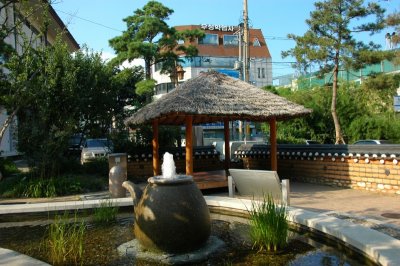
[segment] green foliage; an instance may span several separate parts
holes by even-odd
[[[272,197],[270,195],[264,196],[263,200],[259,202],[253,200],[251,210],[249,211],[250,217],[250,235],[255,245],[252,246],[260,250],[276,251],[285,247],[287,243],[289,228],[289,224],[287,220],[287,211],[285,206],[275,204]]]
[[[94,209],[94,221],[97,223],[103,224],[107,224],[112,222],[115,221],[117,213],[118,213],[118,207],[113,204],[112,200],[107,199],[109,200],[105,200],[100,203],[100,207]]]
[[[145,95],[152,95],[154,87],[155,87],[156,83],[157,82],[153,79],[149,79],[147,80],[143,80],[139,82],[136,83],[136,91],[135,89],[136,94],[140,96]]]
[[[0,172],[2,173],[3,177],[3,178],[20,173],[20,171],[12,160],[4,157],[0,157]]]
[[[111,128],[113,117],[120,117],[116,115],[123,112],[123,107],[126,103],[121,103],[118,98],[120,91],[127,89],[123,87],[121,89],[118,87],[122,83],[115,83],[114,74],[114,69],[103,62],[101,54],[90,52],[88,48],[84,48],[74,54],[72,60],[75,66],[72,70],[76,72],[76,81],[74,85],[75,90],[74,97],[74,101],[70,103],[75,112],[74,121],[74,127],[76,131],[93,138],[99,138],[106,137]]]
[[[77,216],[75,213],[74,222],[70,224],[68,213],[66,213],[62,216],[56,216],[53,224],[50,225],[47,241],[46,241],[45,245],[49,251],[49,254],[51,262],[56,265],[81,265],[84,253],[84,237],[86,229],[86,225],[83,221],[79,222],[77,220]]]
[[[43,178],[60,175],[62,164],[67,155],[68,140],[74,133],[79,132],[92,137],[105,137],[110,131],[113,119],[120,127],[125,119],[123,107],[129,95],[118,97],[119,91],[119,86],[126,83],[118,79],[110,79],[114,74],[113,69],[104,64],[99,53],[91,53],[87,50],[79,51],[73,55],[69,54],[67,47],[58,39],[54,45],[33,49],[27,46],[23,56],[15,55],[5,64],[10,71],[9,78],[11,82],[9,86],[0,87],[5,96],[2,101],[8,110],[18,110],[19,125],[18,132],[18,150],[25,153],[31,167],[37,169],[39,176]]]
[[[126,60],[131,61],[137,58],[143,58],[145,63],[145,75],[146,79],[150,79],[150,68],[152,63],[160,56],[160,52],[162,48],[163,38],[166,38],[171,31],[170,27],[165,22],[173,12],[173,10],[166,7],[156,1],[150,1],[141,9],[137,9],[132,16],[128,16],[124,20],[127,26],[127,30],[123,32],[121,36],[118,36],[110,40],[110,46],[113,47],[117,54],[115,61],[119,64]],[[155,38],[159,38],[161,35],[161,40]]]
[[[400,121],[393,109],[393,97],[396,93],[396,89],[399,83],[400,75],[377,75],[364,80],[362,84],[358,85],[351,83],[341,83],[338,92],[337,110],[339,118],[341,122],[344,135],[348,143],[352,143],[357,140],[366,138],[377,139],[388,139],[399,143],[400,136],[398,129]],[[317,87],[311,90],[293,91],[286,89],[277,89],[278,94],[304,106],[313,110],[312,114],[306,117],[283,122],[279,122],[277,136],[279,143],[304,143],[304,139],[311,139],[319,141],[321,143],[334,143],[334,129],[330,112],[329,104],[331,97],[329,88],[325,87]],[[270,126],[263,124],[263,130],[268,131]]]
[[[159,143],[160,147],[176,147],[175,142],[180,142],[181,136],[181,130],[179,126],[159,126]],[[145,125],[137,127],[135,139],[135,145],[140,146],[147,146],[151,145],[153,136],[153,131],[151,126]]]
[[[109,172],[108,165],[108,158],[106,157],[99,157],[101,158],[96,158],[92,160],[89,162],[85,163],[82,165],[83,171],[83,173],[89,174],[95,174],[103,176],[108,176],[108,170]]]
[[[72,118],[75,113],[74,106],[70,103],[74,101],[71,91],[74,91],[74,71],[72,68],[72,62],[66,46],[62,44],[59,40],[54,47],[46,47],[35,50],[28,47],[23,56],[14,56],[7,62],[7,66],[10,71],[11,89],[15,94],[13,97],[24,97],[24,103],[17,103],[19,122],[18,134],[19,138],[18,147],[20,151],[25,152],[30,159],[31,165],[36,166],[40,171],[40,175],[43,177],[54,175],[58,172],[58,160],[66,149],[69,136],[72,134],[73,126]],[[72,116],[65,116],[66,112]]]
[[[148,80],[151,78],[151,65],[157,63],[163,63],[161,73],[174,73],[175,67],[180,61],[176,51],[188,58],[196,57],[198,50],[192,45],[179,45],[179,40],[188,40],[192,42],[197,38],[204,36],[204,32],[197,30],[186,30],[182,32],[177,32],[175,28],[169,27],[166,21],[174,11],[161,3],[156,1],[148,1],[146,5],[141,9],[137,9],[132,16],[129,16],[124,19],[128,28],[121,35],[114,38],[109,41],[110,45],[116,51],[117,57],[113,60],[115,64],[120,64],[126,60],[131,61],[137,58],[143,58],[145,65],[145,79]]]
[[[40,178],[38,179],[32,179],[26,180],[27,182],[23,184],[24,186],[22,194],[22,196],[27,197],[37,198],[46,197],[54,197],[56,196],[56,192],[55,183],[54,179],[44,179]]]
[[[108,179],[107,175],[102,177],[90,175],[80,175],[82,176],[76,175],[65,175],[54,178],[49,178],[47,179],[22,176],[18,176],[6,178],[0,182],[0,197],[8,198],[31,197],[52,197],[69,195],[73,195],[90,191],[100,191],[105,189]]]
[[[391,54],[384,51],[379,51],[379,46],[372,43],[367,45],[361,42],[357,42],[355,38],[355,33],[367,32],[372,34],[381,30],[385,27],[383,15],[384,11],[377,3],[371,2],[366,5],[364,1],[342,0],[327,0],[314,3],[316,10],[310,13],[310,18],[306,20],[309,30],[302,36],[297,36],[289,33],[288,37],[296,42],[296,47],[282,53],[282,57],[291,56],[296,57],[297,65],[304,74],[312,66],[318,66],[320,74],[331,72],[333,77],[332,94],[330,108],[335,129],[335,143],[339,143],[343,142],[341,123],[336,110],[337,100],[338,78],[339,68],[343,68],[348,69],[353,68],[357,69],[361,68],[366,64],[376,63],[386,58],[392,58]]]

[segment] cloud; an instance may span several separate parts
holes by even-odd
[[[145,64],[143,59],[134,59],[132,62],[124,61],[121,66],[124,68],[130,68],[134,66],[140,66],[144,67]],[[110,60],[116,56],[116,55],[110,52],[101,52],[101,58],[106,62]]]

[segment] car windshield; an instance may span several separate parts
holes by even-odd
[[[86,147],[90,148],[93,147],[110,147],[111,145],[110,141],[109,141],[106,139],[88,139],[86,142]]]

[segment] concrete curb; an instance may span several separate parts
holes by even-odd
[[[299,224],[318,231],[340,240],[361,251],[372,260],[377,263],[384,266],[395,266],[400,265],[400,241],[387,235],[372,229],[330,216],[323,214],[297,208],[289,207],[289,220],[294,223]],[[246,211],[251,209],[251,200],[243,199],[231,198],[212,196],[205,196],[207,204],[214,207],[229,208],[236,210]]]
[[[50,266],[50,264],[48,264],[39,260],[37,260],[33,258],[19,253],[8,249],[0,248],[0,265],[19,266]]]
[[[298,208],[289,207],[289,218],[291,222],[313,229],[340,240],[350,245],[359,250],[375,262],[384,266],[395,266],[400,265],[400,241],[387,235],[367,227],[336,218],[323,213],[318,213]],[[3,205],[0,209],[0,214],[11,214],[41,212],[69,210],[87,209],[99,207],[105,199],[62,202]],[[240,211],[245,211],[250,210],[252,205],[251,200],[247,199],[232,198],[216,196],[205,196],[206,201],[209,206]],[[0,249],[0,264],[6,263],[8,265],[29,265],[27,264],[9,264],[18,262],[18,260],[10,260],[17,256],[15,251],[11,254],[9,250]],[[132,198],[119,198],[117,199],[108,199],[117,206],[133,206]],[[29,256],[21,255],[21,262]],[[46,264],[28,264],[31,265],[48,265]]]

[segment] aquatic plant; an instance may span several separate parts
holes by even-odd
[[[287,210],[285,205],[279,205],[274,202],[273,198],[269,195],[266,198],[265,194],[261,201],[252,200],[252,208],[248,211],[250,215],[250,235],[253,242],[253,248],[258,248],[259,250],[276,251],[286,246],[289,230],[289,223],[287,219]]]
[[[70,264],[79,265],[81,264],[84,252],[84,245],[83,243],[86,226],[84,222],[77,220],[77,215],[75,215],[71,223],[67,212],[62,216],[56,216],[53,224],[50,225],[48,237],[46,245],[48,249],[51,262],[56,265],[72,265]]]
[[[113,205],[113,202],[109,199],[105,200],[100,203],[100,207],[94,209],[94,221],[97,223],[109,223],[113,221],[115,221],[117,213],[118,213],[118,207]]]

